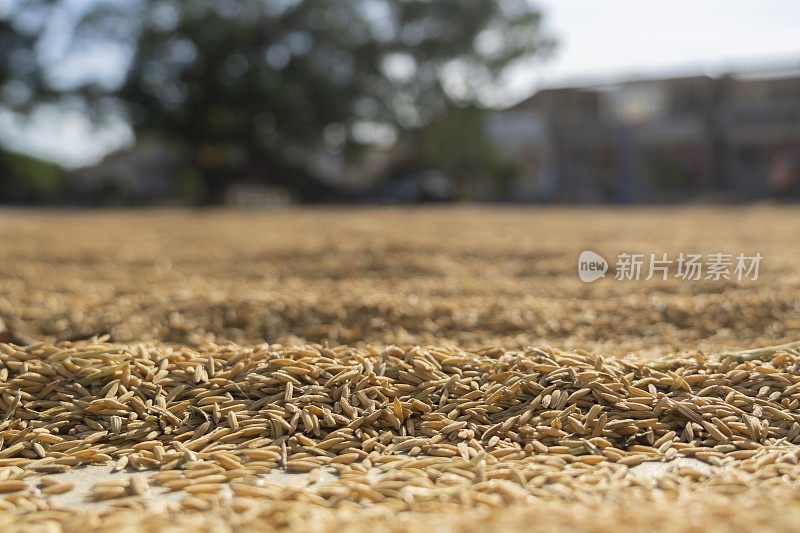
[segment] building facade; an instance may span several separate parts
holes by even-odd
[[[487,121],[487,136],[499,149],[516,162],[520,173],[509,194],[516,201],[587,203],[642,203],[687,201],[708,196],[736,200],[756,200],[774,197],[800,198],[800,70],[731,72],[718,77],[701,76],[632,80],[613,84],[545,89],[511,109],[492,114]]]

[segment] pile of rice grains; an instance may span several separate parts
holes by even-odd
[[[790,206],[730,208],[587,210],[485,208],[280,210],[264,212],[96,211],[0,211],[0,531],[339,531],[642,531],[795,530],[800,520],[800,371],[800,324],[800,211]],[[758,280],[685,280],[615,281],[610,270],[606,279],[584,284],[575,274],[579,251],[594,250],[613,262],[619,252],[763,254],[764,264]]]
[[[325,345],[225,345],[114,344],[102,338],[73,343],[18,345],[0,343],[0,529],[7,531],[200,530],[434,530],[464,531],[476,529],[634,531],[645,527],[670,530],[789,529],[800,519],[800,447],[800,352],[795,344],[727,354],[646,360],[616,358],[544,348],[469,352],[445,346],[331,347]],[[76,475],[103,470],[88,487],[75,483]]]
[[[258,212],[214,211],[197,213],[176,211],[0,211],[0,321],[0,341],[18,344],[83,340],[107,333],[115,343],[158,341],[185,345],[278,343],[288,346],[328,341],[332,345],[453,345],[471,351],[492,346],[511,350],[544,344],[566,350],[580,349],[609,356],[631,353],[654,356],[695,351],[710,353],[782,344],[800,339],[800,209],[737,207],[728,211],[708,208],[596,210],[490,208],[278,210]],[[649,255],[664,252],[674,261],[680,253],[763,254],[758,280],[681,280],[673,263],[668,281],[657,275],[647,282]],[[611,263],[606,279],[584,284],[576,273],[580,250],[594,250]],[[615,281],[613,269],[619,252],[645,253],[640,281]]]

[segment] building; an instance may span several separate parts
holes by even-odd
[[[641,203],[686,201],[711,194],[736,199],[759,199],[773,197],[800,197],[800,69],[731,72],[718,77],[700,76],[628,80],[617,83],[546,89],[510,109],[490,115],[487,122],[487,134],[492,143],[516,162],[521,171],[510,192],[514,200],[583,203]]]

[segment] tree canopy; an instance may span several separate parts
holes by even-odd
[[[210,194],[215,194],[230,173],[255,172],[284,176],[300,170],[314,174],[312,154],[329,153],[356,158],[363,147],[410,137],[452,108],[477,103],[509,66],[543,53],[552,45],[540,30],[541,15],[523,0],[10,0],[11,8],[0,12],[0,62],[1,106],[21,108],[39,101],[78,95],[94,113],[113,103],[122,109],[139,137],[154,134],[170,142],[199,170]],[[118,68],[88,69],[82,79],[58,74],[59,63],[83,54],[85,64],[103,47],[118,49]]]

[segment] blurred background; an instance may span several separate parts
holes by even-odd
[[[404,203],[464,201],[538,203],[658,203],[800,199],[800,40],[797,36],[800,4],[785,0],[646,3],[611,0],[182,0],[0,0],[0,204],[93,205],[204,205],[269,206],[296,203]]]

